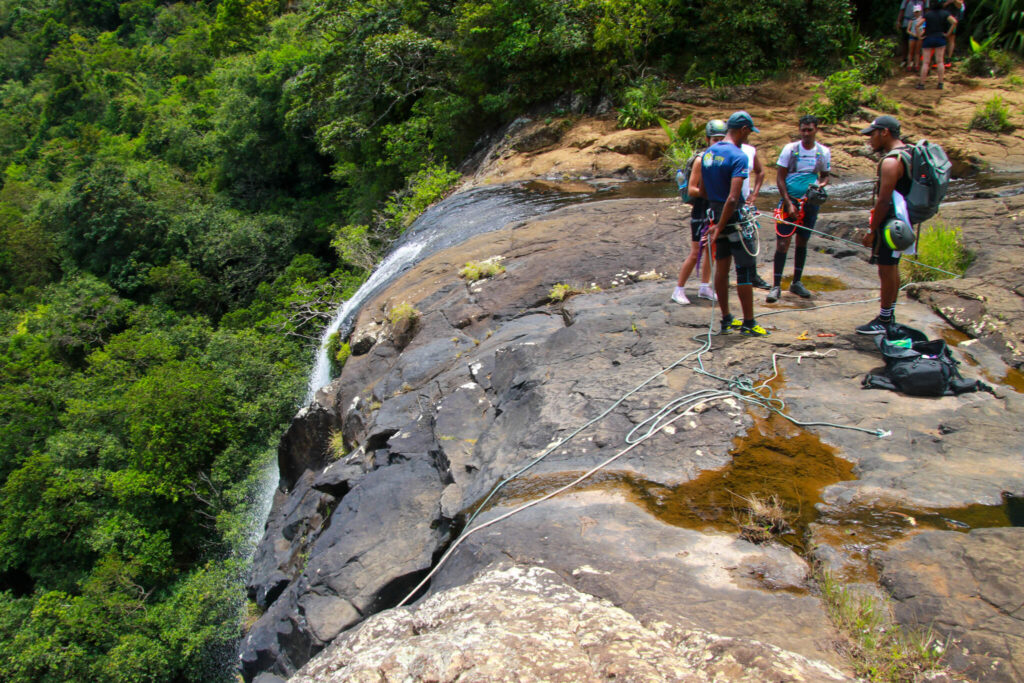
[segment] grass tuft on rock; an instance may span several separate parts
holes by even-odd
[[[906,629],[893,620],[889,606],[885,600],[851,588],[838,581],[827,571],[818,571],[815,578],[829,617],[843,638],[837,644],[840,650],[850,661],[856,674],[864,680],[890,683],[909,683],[921,680],[926,673],[944,671],[941,659],[947,646],[929,629],[920,632]]]
[[[481,261],[468,261],[459,271],[459,276],[471,282],[493,277],[501,274],[505,272],[505,268],[500,262],[502,257],[497,256]]]
[[[571,284],[561,283],[557,283],[549,290],[548,299],[552,302],[561,302],[570,297],[578,294],[589,293],[595,293],[603,291],[600,287],[594,284],[587,288]]]
[[[766,543],[783,534],[791,532],[791,528],[788,515],[778,496],[774,494],[763,498],[754,493],[747,497],[737,496],[746,503],[743,515],[738,521],[740,528],[740,535],[743,539],[756,544]]]
[[[950,278],[950,275],[925,266],[930,266],[960,275],[964,273],[974,259],[974,254],[965,247],[961,228],[939,219],[921,228],[917,251],[917,255],[902,259],[900,264],[901,276],[904,282],[931,281]]]
[[[1013,131],[1015,127],[1010,120],[1010,110],[1000,95],[995,95],[982,105],[978,107],[968,129],[978,129],[998,133]]]
[[[347,449],[344,436],[342,430],[336,429],[331,432],[328,441],[328,454],[331,460],[338,460],[346,455]]]

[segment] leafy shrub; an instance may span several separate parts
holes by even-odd
[[[863,77],[859,69],[852,69],[831,74],[823,83],[816,87],[817,93],[801,107],[801,112],[816,115],[825,123],[836,123],[857,114],[863,105],[871,106],[885,111],[894,112],[898,111],[898,104],[881,94],[878,87],[868,87],[863,84]],[[826,98],[823,102],[822,95]]]
[[[704,129],[693,122],[693,116],[689,115],[673,130],[667,122],[659,117],[658,121],[669,140],[669,145],[664,154],[665,165],[670,169],[683,168],[691,156],[700,148],[704,138]]]
[[[936,220],[921,229],[916,256],[901,259],[901,273],[904,281],[911,282],[928,281],[950,278],[947,274],[925,266],[931,266],[962,275],[975,257],[965,246],[961,229],[940,220]]]
[[[367,271],[371,270],[390,246],[429,206],[443,198],[462,176],[456,171],[450,170],[443,164],[428,164],[407,179],[405,187],[390,194],[381,210],[375,214],[371,224],[350,224],[334,228],[334,237],[331,242],[342,262]]]
[[[1016,61],[1012,55],[993,47],[993,42],[999,36],[993,36],[979,44],[972,36],[970,42],[971,53],[963,63],[963,67],[966,73],[971,76],[988,78],[1005,76],[1013,70]]]
[[[994,43],[1000,47],[1020,53],[1024,53],[1024,13],[1021,9],[1019,0],[980,0],[976,3],[972,3],[967,15],[965,27],[960,27],[960,32],[974,36],[991,36]]]
[[[495,257],[482,261],[473,261],[467,262],[459,272],[459,276],[471,282],[492,277],[505,272],[505,268],[500,263],[500,257]]]
[[[701,29],[693,32],[699,36],[694,48],[697,73],[703,74],[760,76],[783,69],[790,69],[798,59],[818,73],[833,71],[845,48],[842,38],[847,33],[856,33],[850,3],[844,0],[712,0],[699,3],[681,3],[696,5],[692,22]],[[707,49],[712,37],[728,36],[728,48]]]
[[[998,133],[1013,130],[1014,126],[1010,121],[1010,111],[1000,95],[995,95],[982,105],[978,107],[971,121],[969,128],[985,130]]]
[[[881,38],[873,40],[865,38],[855,32],[856,40],[845,60],[851,67],[858,70],[864,83],[871,84],[877,84],[882,82],[892,75],[893,67],[893,57],[897,51],[895,42],[887,38]]]
[[[645,78],[637,85],[626,89],[621,97],[623,102],[618,111],[618,124],[620,128],[641,129],[647,128],[657,123],[659,117],[657,110],[663,97],[667,92],[667,86],[662,80],[655,78]]]

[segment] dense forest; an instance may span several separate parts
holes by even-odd
[[[250,615],[242,587],[257,485],[274,462],[277,438],[301,401],[313,344],[332,306],[349,295],[411,220],[457,181],[456,167],[481,135],[531,107],[590,106],[646,79],[753,81],[795,64],[818,74],[847,66],[873,45],[864,37],[890,25],[889,9],[835,0],[267,0],[0,0],[0,681],[229,681],[233,647]],[[732,49],[706,50],[709,41],[722,41]]]

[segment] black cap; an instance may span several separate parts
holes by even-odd
[[[860,134],[867,135],[876,130],[886,129],[890,131],[894,137],[899,137],[901,127],[899,122],[895,117],[884,115],[878,117],[866,128],[860,131]]]

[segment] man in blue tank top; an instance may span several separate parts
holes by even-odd
[[[769,333],[755,322],[753,310],[753,288],[756,260],[742,247],[738,227],[739,209],[743,204],[742,192],[743,182],[748,175],[748,158],[741,148],[752,132],[759,132],[748,113],[744,111],[737,111],[727,120],[727,137],[709,148],[701,158],[701,180],[712,210],[714,222],[709,231],[709,238],[714,246],[716,265],[714,282],[722,317],[721,334],[737,328],[745,336],[765,336]],[[742,322],[730,314],[728,298],[729,269],[734,258],[736,263],[737,291],[743,314]]]

